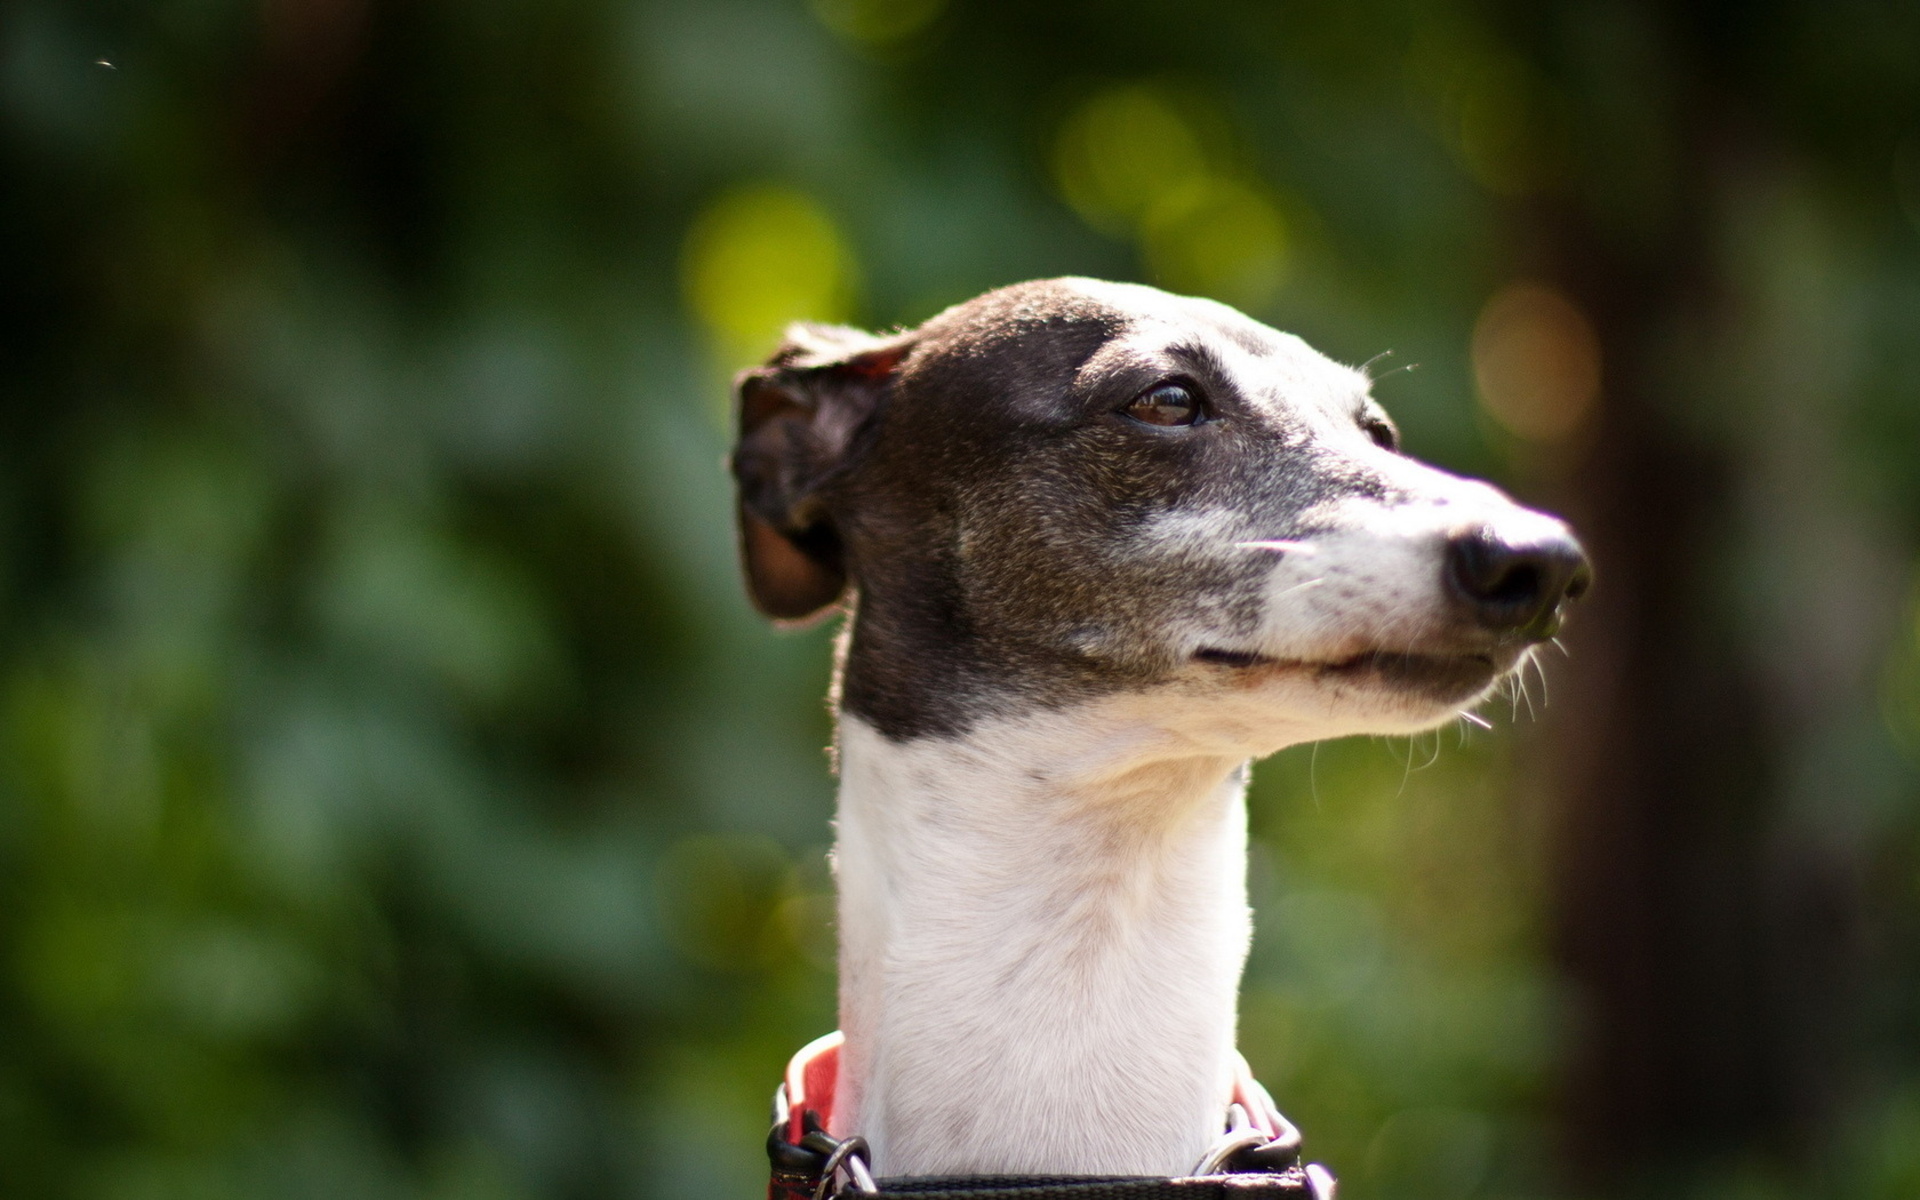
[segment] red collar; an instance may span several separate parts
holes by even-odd
[[[845,1036],[837,1030],[808,1043],[789,1060],[785,1077],[785,1094],[788,1110],[786,1137],[789,1142],[799,1144],[805,1132],[804,1115],[809,1110],[815,1114],[820,1128],[833,1131],[833,1112],[841,1047]]]

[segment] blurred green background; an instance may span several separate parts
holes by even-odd
[[[0,14],[0,1195],[35,1199],[723,1197],[759,1193],[767,1101],[787,1054],[833,1024],[825,631],[777,636],[742,601],[727,524],[726,381],[795,317],[910,324],[992,285],[1063,272],[1145,280],[1230,301],[1352,363],[1394,351],[1378,389],[1417,453],[1571,515],[1596,554],[1601,585],[1543,674],[1487,708],[1495,729],[1288,751],[1255,774],[1257,941],[1245,991],[1243,1048],[1353,1200],[1555,1197],[1902,1198],[1920,1195],[1920,397],[1920,6],[1891,0],[1717,4],[1058,0],[11,0]]]

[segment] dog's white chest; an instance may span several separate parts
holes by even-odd
[[[1248,943],[1243,775],[1229,759],[1141,760],[1122,729],[1087,736],[1069,714],[1015,730],[986,726],[967,738],[890,742],[855,718],[844,718],[836,868],[840,890],[842,1026],[848,1037],[835,1125],[868,1137],[883,1175],[1017,1172],[1183,1174],[1216,1134],[1232,1081],[1236,986]]]

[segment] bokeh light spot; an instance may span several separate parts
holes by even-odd
[[[1597,403],[1601,386],[1601,352],[1598,336],[1588,318],[1563,292],[1542,283],[1521,281],[1501,289],[1484,305],[1472,334],[1472,362],[1481,405],[1498,424],[1521,439],[1543,443],[1562,441],[1580,427]]]
[[[810,6],[817,18],[833,32],[849,41],[865,46],[887,46],[903,41],[927,27],[946,8],[946,0],[810,0]]]
[[[1208,171],[1201,141],[1190,124],[1152,89],[1141,86],[1123,86],[1100,92],[1087,100],[1067,118],[1057,139],[1053,166],[1063,197],[1088,223],[1110,232],[1127,232],[1157,201],[1200,183]]]
[[[1142,233],[1147,262],[1154,282],[1175,291],[1207,296],[1244,308],[1256,308],[1272,298],[1285,278],[1289,246],[1286,223],[1278,207],[1266,195],[1233,180],[1210,178],[1164,197],[1147,212]]]
[[[853,281],[853,262],[838,228],[821,207],[805,194],[782,185],[755,185],[724,194],[696,218],[685,239],[682,264],[686,300],[731,363],[765,357],[789,322],[804,319],[834,321],[847,319]]]

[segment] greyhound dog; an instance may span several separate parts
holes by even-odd
[[[769,362],[739,376],[735,473],[744,571],[756,606],[782,623],[845,610],[836,681],[841,1048],[823,1087],[834,1092],[827,1134],[865,1137],[874,1175],[1186,1175],[1218,1137],[1245,1070],[1235,1048],[1236,993],[1249,942],[1244,794],[1250,761],[1296,743],[1358,733],[1410,734],[1455,720],[1547,637],[1591,577],[1582,550],[1562,522],[1406,456],[1365,375],[1227,307],[1140,286],[1061,278],[997,289],[898,334],[799,324]]]

